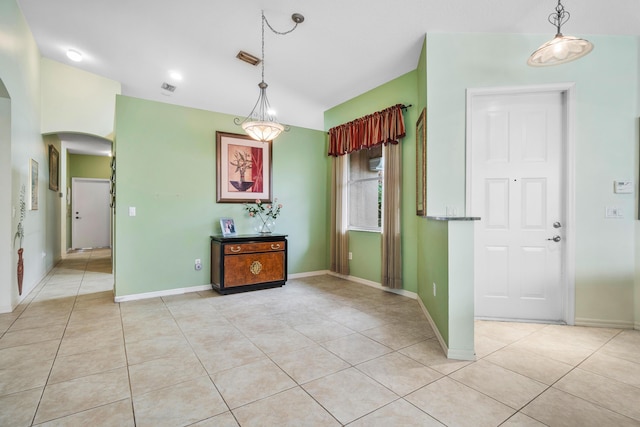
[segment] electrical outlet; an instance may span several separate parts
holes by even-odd
[[[435,282],[433,282],[433,296],[436,296],[436,289],[437,287]]]
[[[195,263],[194,267],[196,271],[200,271],[202,268],[201,259],[195,259]]]
[[[349,252],[348,255],[348,259],[351,260],[352,260],[352,255],[353,257],[352,252]]]

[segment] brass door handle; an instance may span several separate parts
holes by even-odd
[[[271,249],[278,250],[276,249],[280,249],[280,244],[276,244],[274,247],[274,244],[271,244]]]
[[[242,249],[242,247],[238,246],[234,249],[235,248],[231,246],[230,248],[231,252],[237,253],[241,251]]]

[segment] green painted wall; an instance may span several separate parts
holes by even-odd
[[[542,36],[508,34],[435,34],[427,36],[427,68],[428,210],[430,215],[445,214],[446,205],[456,207],[460,213],[465,211],[465,145],[466,89],[493,86],[535,85],[562,82],[576,82],[575,140],[576,144],[576,220],[574,226],[576,237],[576,322],[631,326],[634,320],[633,300],[638,242],[634,217],[636,195],[613,194],[613,181],[617,179],[637,180],[639,58],[639,37],[617,36],[587,36],[597,46],[590,55],[575,62],[556,67],[534,68],[526,66],[527,55],[545,40]],[[618,206],[625,212],[625,218],[614,220],[603,218],[606,206]],[[501,46],[498,55],[495,46]]]
[[[418,274],[421,279],[419,291],[419,295],[447,345],[449,341],[449,282],[448,223],[444,221],[435,221],[423,219],[420,235],[421,255]],[[438,287],[435,297],[433,293],[433,282]]]
[[[389,82],[333,108],[325,112],[325,130],[399,103],[413,106],[404,113],[406,135],[402,142],[403,179],[402,184],[402,246],[403,268],[403,289],[417,292],[417,275],[416,271],[417,255],[416,251],[417,243],[416,229],[417,219],[415,215],[415,123],[418,117],[416,84],[417,72],[412,71]],[[353,253],[353,258],[350,264],[350,275],[380,283],[381,279],[381,250],[380,235],[376,233],[351,232],[349,236],[350,242],[350,249]]]
[[[240,203],[216,204],[216,131],[242,133],[233,123],[233,116],[122,96],[118,96],[116,102],[116,123],[117,193],[115,223],[115,238],[117,249],[115,256],[116,295],[121,296],[210,284],[209,236],[220,232],[219,217],[234,217],[239,234],[252,232],[250,222]],[[273,193],[284,206],[275,231],[289,235],[288,273],[296,273],[326,269],[327,210],[325,205],[327,186],[326,138],[323,132],[294,127],[275,141],[273,147]],[[195,258],[203,259],[204,268],[199,272],[193,268]],[[136,217],[128,217],[128,207],[136,207]]]

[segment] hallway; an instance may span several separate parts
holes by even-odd
[[[328,276],[289,280],[285,287],[226,296],[208,291],[115,304],[113,300],[110,250],[95,250],[70,253],[12,314],[0,314],[0,425],[5,426],[284,426],[410,426],[640,426],[640,331],[481,321],[476,322],[476,362],[447,361],[416,300]]]

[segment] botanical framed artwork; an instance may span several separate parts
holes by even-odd
[[[232,218],[221,218],[220,220],[220,224],[223,236],[233,236],[237,234],[234,221]]]
[[[57,192],[59,189],[59,153],[54,145],[49,145],[49,189]]]
[[[30,180],[29,191],[30,195],[29,199],[30,201],[29,210],[38,210],[38,163],[34,159],[30,159],[30,170],[29,174]]]
[[[272,142],[262,142],[254,140],[248,136],[216,131],[217,186],[217,194],[216,201],[222,203],[241,203],[252,202],[258,199],[265,201],[271,201],[272,193]]]
[[[427,161],[426,130],[426,108],[423,108],[419,118],[416,123],[416,214],[423,217],[427,215],[426,196],[427,196],[426,191],[427,183],[426,179],[427,175],[426,171]]]

